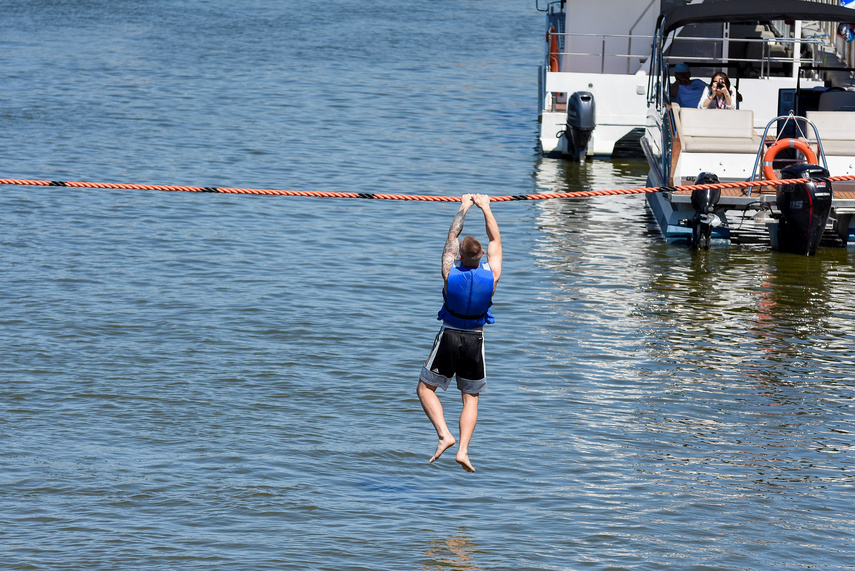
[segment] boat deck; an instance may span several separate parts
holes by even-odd
[[[760,186],[745,188],[730,188],[722,189],[719,204],[725,206],[744,207],[751,203],[774,203],[776,199],[776,186]],[[831,183],[833,194],[832,206],[839,211],[843,209],[855,209],[855,181],[838,181]],[[671,193],[671,202],[690,202],[691,190],[683,189],[679,188]]]

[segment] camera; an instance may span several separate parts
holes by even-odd
[[[723,81],[719,80],[716,84],[716,88],[720,90],[725,88],[725,84]]]

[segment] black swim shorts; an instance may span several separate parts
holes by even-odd
[[[431,352],[420,373],[420,380],[429,385],[447,390],[451,379],[456,376],[458,389],[462,392],[472,394],[483,392],[486,387],[486,370],[484,354],[484,342],[482,330],[463,330],[443,326],[437,335]]]

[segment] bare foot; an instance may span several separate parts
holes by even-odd
[[[456,443],[454,437],[449,434],[447,437],[440,438],[438,442],[435,454],[430,458],[429,462],[432,463],[436,460],[441,456],[443,452],[452,446]]]
[[[467,472],[476,472],[475,468],[471,464],[468,458],[468,454],[464,453],[458,453],[456,460]]]

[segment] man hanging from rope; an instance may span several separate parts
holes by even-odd
[[[468,448],[477,420],[479,394],[486,388],[486,371],[484,355],[483,325],[495,322],[489,309],[492,304],[492,298],[501,275],[502,249],[498,224],[490,209],[490,198],[486,195],[463,194],[461,205],[451,224],[442,256],[443,297],[444,303],[437,317],[444,322],[434,342],[433,348],[420,373],[417,393],[424,410],[437,432],[438,440],[436,451],[429,461],[434,462],[441,454],[455,443],[455,439],[447,427],[442,406],[436,392],[437,387],[447,390],[452,377],[456,377],[457,385],[462,394],[463,406],[459,422],[460,440],[456,461],[468,472],[475,471],[468,457]],[[474,205],[483,211],[488,241],[487,262],[480,261],[485,252],[480,242],[472,236],[467,236],[458,242],[466,213]]]

